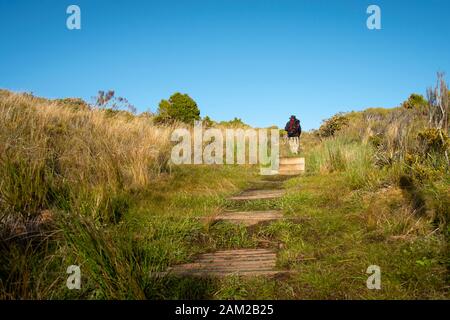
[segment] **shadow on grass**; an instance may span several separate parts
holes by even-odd
[[[399,185],[406,198],[409,200],[413,208],[418,215],[422,215],[426,213],[426,202],[424,197],[421,191],[415,184],[413,179],[408,176],[404,175],[400,177]]]
[[[198,277],[184,277],[171,275],[163,278],[152,278],[145,291],[147,299],[164,300],[170,299],[173,300],[199,300],[212,298],[214,292],[218,290],[218,280],[214,278]]]

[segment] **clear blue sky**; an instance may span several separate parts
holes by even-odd
[[[363,0],[309,1],[291,0],[180,0],[143,1],[72,0],[16,1],[0,0],[0,88],[28,92],[47,97],[81,97],[90,101],[99,89],[115,89],[118,95],[125,97],[141,111],[148,109],[155,111],[160,100],[177,91],[187,93],[197,101],[202,113],[216,120],[227,120],[236,116],[255,126],[284,125],[290,114],[298,114],[305,129],[317,128],[322,120],[340,111],[360,110],[369,107],[391,107],[397,105],[413,92],[424,93],[427,86],[434,84],[436,71],[450,72],[450,0],[395,1]],[[372,32],[366,28],[366,8],[371,4],[380,5],[382,12],[382,30]],[[66,7],[74,3],[81,7],[82,30],[71,31],[66,28]]]

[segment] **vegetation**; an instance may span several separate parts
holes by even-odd
[[[317,134],[305,132],[302,136],[302,153],[306,158],[307,174],[282,182],[288,193],[278,200],[245,202],[237,205],[226,200],[227,196],[250,186],[256,186],[258,167],[233,165],[215,166],[208,165],[172,166],[169,161],[171,128],[178,121],[199,119],[199,114],[188,96],[179,94],[172,100],[161,102],[157,120],[150,114],[135,115],[129,112],[112,112],[110,108],[83,105],[79,100],[50,100],[0,90],[0,299],[174,299],[210,298],[221,299],[450,299],[449,270],[450,205],[449,176],[448,98],[445,83],[440,82],[438,86],[430,90],[425,104],[418,108],[371,109],[337,115],[326,121]],[[293,271],[282,278],[256,278],[192,279],[155,276],[168,266],[192,260],[196,254],[219,249],[269,247],[278,250],[277,268]],[[212,224],[200,220],[225,208],[247,210],[280,209],[288,219],[248,228],[223,222]],[[82,290],[68,290],[66,286],[66,268],[71,264],[81,265]],[[382,290],[366,289],[367,267],[374,264],[382,268]],[[181,106],[187,106],[187,113],[168,111]]]
[[[404,102],[402,103],[402,107],[408,109],[416,109],[421,111],[425,111],[427,107],[428,102],[427,101],[422,95],[416,94],[411,94],[409,98]]]
[[[349,119],[345,116],[341,114],[337,114],[332,117],[332,118],[325,120],[319,129],[318,133],[319,137],[329,137],[333,136],[339,131],[348,125]]]
[[[219,124],[224,127],[237,128],[249,128],[250,126],[246,124],[242,121],[242,119],[235,117],[234,119],[227,121],[221,121]]]
[[[195,101],[187,94],[175,93],[167,100],[161,100],[158,108],[157,115],[155,118],[155,122],[160,123],[173,123],[177,121],[190,124],[195,120],[200,120],[200,111]]]

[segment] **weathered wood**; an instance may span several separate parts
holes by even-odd
[[[285,192],[285,190],[275,189],[271,189],[273,190],[249,190],[245,191],[238,195],[228,198],[231,200],[256,200],[271,199],[278,198],[283,196]]]
[[[275,210],[271,210],[269,211],[259,211],[237,212],[223,212],[216,216],[211,218],[214,221],[227,221],[232,223],[236,223],[243,224],[249,226],[257,224],[261,222],[274,220],[281,219],[283,216],[281,211]]]
[[[287,157],[285,158],[280,158],[279,160],[279,164],[282,165],[304,165],[305,161],[305,158],[301,157],[293,157],[287,158]]]
[[[276,253],[267,249],[239,249],[235,250],[218,251],[214,253],[210,253],[199,255],[195,261],[191,263],[183,264],[174,266],[168,269],[166,274],[171,274],[185,276],[216,276],[220,277],[234,274],[242,276],[275,275],[283,271],[275,270],[276,262]]]
[[[297,175],[303,173],[305,170],[305,160],[306,159],[297,157],[295,158],[280,158],[279,168],[278,173],[280,175]]]

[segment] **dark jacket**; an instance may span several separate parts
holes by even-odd
[[[292,125],[290,120],[286,123],[285,130],[288,134],[288,137],[300,137],[302,131],[301,130],[300,121],[294,117]]]

